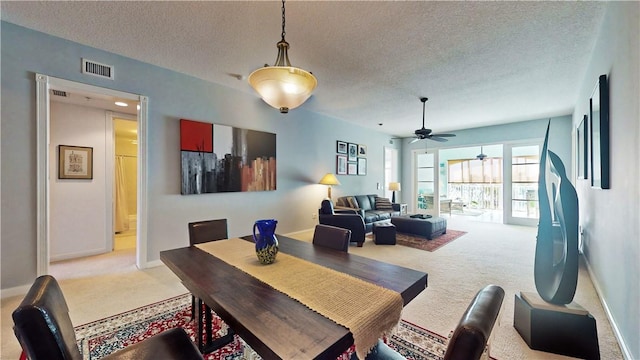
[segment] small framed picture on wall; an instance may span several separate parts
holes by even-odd
[[[367,171],[367,159],[365,158],[358,158],[357,164],[358,169],[357,170],[358,175],[366,175]]]
[[[348,162],[348,175],[357,175],[357,163],[355,162]]]
[[[340,154],[347,154],[348,150],[347,149],[347,142],[341,141],[337,141],[337,145],[336,152]]]
[[[358,146],[357,144],[349,143],[348,146],[348,161],[355,161],[357,160],[358,152]]]
[[[339,175],[346,175],[347,173],[347,156],[345,155],[337,155],[336,158],[337,158],[336,163],[336,174]]]
[[[93,179],[93,147],[87,147],[63,145],[59,145],[58,150],[58,179]]]
[[[367,149],[366,145],[359,144],[358,147],[358,157],[366,157],[367,153]]]

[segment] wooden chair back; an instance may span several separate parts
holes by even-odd
[[[327,225],[317,224],[314,231],[313,244],[330,248],[341,251],[347,252],[351,237],[351,230],[336,227]]]
[[[211,241],[226,239],[228,238],[228,234],[227,219],[217,219],[213,220],[210,220],[188,223],[190,245],[193,245]]]

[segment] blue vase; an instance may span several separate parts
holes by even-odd
[[[258,220],[254,223],[253,230],[253,238],[255,243],[258,260],[263,264],[270,264],[275,261],[278,250],[278,242],[275,233],[275,229],[278,222],[274,219],[269,219],[265,220]],[[258,231],[256,234],[256,227]]]

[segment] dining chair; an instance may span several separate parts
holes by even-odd
[[[223,219],[214,219],[188,223],[189,237],[190,246],[207,242],[226,239],[228,238],[228,229],[227,218]],[[196,315],[196,309],[200,311],[198,322],[198,333],[202,335],[202,309],[203,301],[192,294],[192,305],[191,316],[193,320]],[[204,323],[207,327],[207,343],[211,341],[212,321],[211,309],[208,305],[204,304]],[[229,328],[228,334],[218,341],[219,345],[223,346],[233,340],[233,330]],[[198,345],[201,350],[204,350],[204,346],[201,341],[201,336],[199,336]]]
[[[461,318],[457,326],[450,336],[444,356],[442,360],[478,360],[482,358],[493,328],[500,312],[505,293],[502,287],[495,285],[487,285],[479,291],[470,303]],[[404,356],[392,349],[380,339],[377,344],[366,357],[365,360],[407,360]],[[350,360],[357,360],[357,356],[353,355]]]
[[[341,251],[347,252],[351,237],[351,230],[328,225],[318,224],[315,228],[312,244],[316,245],[326,247]]]
[[[78,348],[75,332],[69,313],[68,306],[56,279],[49,275],[44,275],[37,278],[20,304],[12,313],[14,324],[14,332],[23,350],[23,354],[30,360],[82,360],[83,356]],[[203,360],[202,356],[183,328],[173,328],[131,345],[102,358],[106,360],[123,359],[162,359]]]

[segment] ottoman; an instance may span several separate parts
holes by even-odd
[[[396,245],[396,228],[394,224],[388,223],[373,223],[373,229],[374,243],[377,245]]]
[[[419,218],[411,218],[410,215],[403,215],[390,218],[393,225],[395,225],[398,232],[413,234],[426,237],[429,240],[446,233],[446,226],[447,224],[446,219],[439,217],[433,217],[425,219]]]

